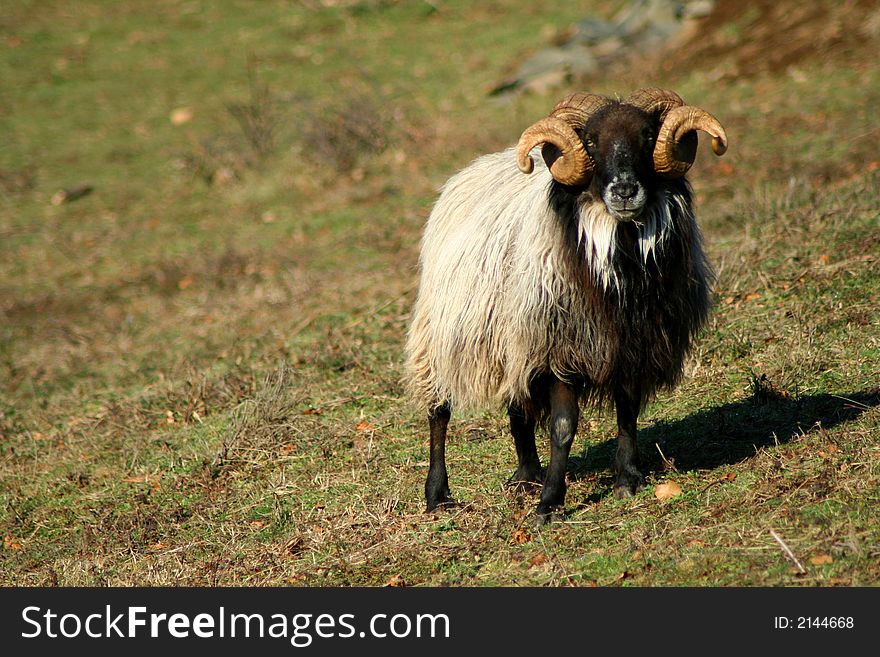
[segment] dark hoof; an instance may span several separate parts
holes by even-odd
[[[426,513],[429,513],[451,509],[459,504],[449,496],[445,496],[441,499],[427,502]]]
[[[537,482],[525,481],[509,481],[506,485],[509,491],[516,497],[528,495],[536,493],[540,486]]]
[[[625,499],[633,497],[636,493],[628,486],[615,486],[613,494],[615,498],[620,499]]]
[[[544,479],[544,472],[540,465],[540,461],[529,465],[520,465],[508,480],[507,484],[517,484],[521,483],[536,484],[540,485]]]
[[[556,506],[544,509],[539,505],[537,509],[536,508],[534,523],[536,528],[539,528],[555,522],[561,522],[564,518],[564,508],[560,506]]]
[[[507,480],[506,485],[516,494],[523,494],[533,492],[538,489],[541,485],[540,475],[530,475],[522,476],[518,471]]]
[[[632,497],[644,488],[644,478],[639,471],[633,469],[627,472],[621,473],[617,478],[614,485],[614,496],[618,499],[626,499]]]

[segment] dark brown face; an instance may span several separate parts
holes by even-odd
[[[589,121],[584,130],[584,142],[588,152],[595,164],[593,184],[600,194],[610,214],[620,221],[637,221],[647,202],[651,190],[649,186],[653,178],[653,151],[658,127],[652,117],[642,110],[630,105],[615,104],[599,112]]]

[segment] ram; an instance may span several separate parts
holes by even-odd
[[[622,101],[580,92],[562,100],[550,115],[525,130],[516,147],[479,158],[446,182],[426,224],[421,246],[420,285],[406,344],[406,380],[411,395],[429,417],[430,462],[425,491],[428,511],[451,501],[445,457],[446,434],[451,410],[506,405],[519,464],[511,480],[520,484],[543,483],[536,518],[542,524],[564,508],[567,459],[578,426],[580,405],[615,404],[618,426],[614,494],[630,497],[643,485],[636,440],[637,414],[656,392],[679,382],[686,356],[709,311],[711,277],[694,211],[691,187],[684,177],[697,155],[697,129],[711,134],[714,153],[724,154],[728,141],[722,125],[704,109],[687,105],[675,92],[643,88]],[[545,426],[550,436],[550,463],[543,474],[535,440],[535,426]]]

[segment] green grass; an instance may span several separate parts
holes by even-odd
[[[400,384],[402,346],[415,289],[418,239],[439,184],[478,154],[506,146],[561,96],[493,100],[486,93],[521,57],[543,46],[542,27],[562,28],[586,14],[585,6],[555,1],[532,7],[504,0],[492,3],[310,2],[16,3],[0,19],[0,399],[0,585],[382,585],[396,577],[409,585],[866,585],[880,581],[878,374],[880,370],[880,176],[873,147],[880,88],[873,40],[860,36],[860,50],[798,62],[797,70],[746,72],[720,85],[710,68],[639,66],[588,84],[597,91],[625,93],[638,86],[665,85],[716,113],[730,131],[731,151],[721,160],[702,150],[693,177],[709,253],[718,275],[712,319],[689,362],[684,384],[650,404],[640,421],[640,444],[649,468],[649,487],[630,501],[610,496],[613,416],[607,411],[585,413],[571,462],[565,521],[537,532],[530,523],[535,496],[516,497],[505,485],[516,460],[505,417],[496,410],[453,419],[448,457],[453,492],[463,505],[437,516],[423,513],[422,486],[427,467],[426,423],[407,402]],[[95,191],[73,203],[51,204],[57,190],[87,182]],[[653,497],[654,484],[674,479],[684,493],[664,503]],[[798,574],[769,531],[781,536],[806,568]],[[191,110],[192,120],[175,126],[169,117],[178,107]],[[251,124],[238,122],[235,108],[248,108]],[[258,125],[271,127],[271,138],[261,143]]]

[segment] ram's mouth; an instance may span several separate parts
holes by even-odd
[[[603,189],[602,198],[609,213],[618,221],[624,222],[636,220],[646,206],[648,198],[644,187],[640,184],[631,184],[627,185],[612,182]]]
[[[616,212],[611,215],[618,221],[622,223],[636,222],[638,214],[633,212]]]
[[[631,201],[624,201],[620,202],[610,201],[604,201],[608,212],[617,220],[623,222],[636,221],[643,211],[645,206],[645,203],[635,203]]]

